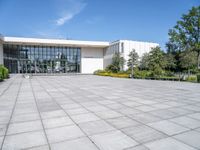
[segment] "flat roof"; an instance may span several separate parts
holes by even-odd
[[[11,44],[31,45],[41,45],[58,46],[63,46],[80,47],[88,47],[101,48],[105,48],[116,43],[121,42],[130,42],[152,44],[159,45],[158,43],[148,42],[141,41],[125,40],[117,40],[112,42],[100,41],[89,41],[75,40],[57,39],[52,39],[38,38],[34,38],[16,37],[3,37],[1,34],[0,36],[0,42]]]
[[[56,45],[60,46],[64,46],[81,47],[91,47],[100,48],[104,48],[109,46],[109,42],[93,41],[87,41],[73,40],[57,39],[49,39],[33,38],[16,37],[4,37],[3,39],[4,43],[18,44],[22,44],[27,45],[27,44],[32,45],[47,45],[52,46]]]

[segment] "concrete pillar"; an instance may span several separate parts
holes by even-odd
[[[4,64],[3,61],[3,45],[0,40],[0,64]]]

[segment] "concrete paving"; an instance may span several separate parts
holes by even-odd
[[[22,75],[13,75],[10,79],[0,83],[0,149],[5,150],[27,149],[32,150],[106,150],[200,150],[200,84],[179,82],[159,81],[123,79],[88,75],[60,76],[34,76],[29,79],[22,78]]]

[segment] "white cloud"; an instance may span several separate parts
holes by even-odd
[[[66,6],[67,4],[67,8],[63,8],[65,9],[60,11],[62,11],[62,15],[59,15],[62,17],[59,17],[59,18],[55,20],[57,26],[61,26],[65,24],[67,22],[72,19],[84,9],[86,5],[86,3],[81,0],[67,0],[65,3]]]

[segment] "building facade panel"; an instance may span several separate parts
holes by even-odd
[[[87,47],[89,48],[82,48],[81,51],[81,73],[83,73],[87,74],[92,73],[98,69],[103,69],[103,49],[101,48],[91,48]]]

